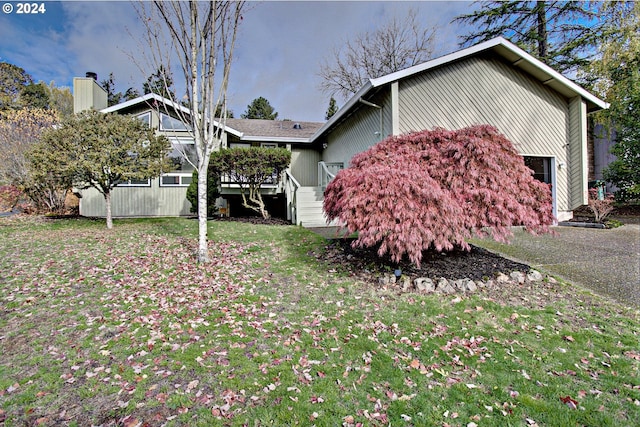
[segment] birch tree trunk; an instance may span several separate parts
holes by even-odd
[[[209,258],[208,253],[208,231],[207,210],[208,206],[207,187],[207,171],[208,165],[204,165],[203,171],[199,167],[198,174],[198,184],[197,188],[198,198],[198,253],[197,255],[199,263],[208,262]]]
[[[185,157],[198,171],[198,241],[197,260],[201,263],[209,261],[207,234],[207,185],[209,160],[212,152],[219,150],[224,137],[226,113],[226,95],[238,26],[242,18],[243,1],[238,0],[182,1],[157,1],[152,1],[150,11],[142,1],[137,7],[138,14],[147,30],[146,39],[152,51],[147,57],[155,70],[160,66],[170,71],[172,59],[177,60],[181,74],[184,79],[188,113],[184,113],[184,108],[172,102],[164,106],[165,112],[174,114],[190,129],[195,143],[197,162],[193,162],[183,153]],[[220,111],[220,118],[215,117],[216,111]]]
[[[110,191],[108,191],[104,193],[105,202],[106,206],[106,225],[107,229],[112,229],[113,227],[112,213],[111,204],[111,196]]]

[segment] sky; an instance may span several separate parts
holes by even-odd
[[[257,97],[265,97],[279,114],[277,118],[301,121],[323,121],[331,97],[319,89],[320,78],[317,73],[322,62],[330,58],[333,51],[360,33],[373,31],[395,16],[402,20],[413,7],[427,27],[437,27],[436,57],[459,49],[459,36],[468,32],[463,26],[451,22],[456,16],[470,12],[475,6],[471,1],[429,1],[409,2],[375,1],[250,1],[239,31],[228,94],[229,107],[238,118]],[[136,60],[144,48],[140,35],[143,30],[130,1],[81,1],[37,2],[45,6],[36,13],[18,14],[18,1],[1,1],[4,10],[0,15],[0,60],[22,67],[37,81],[54,82],[58,86],[72,86],[73,77],[84,77],[87,71],[97,72],[99,82],[114,74],[117,91],[125,91],[129,86],[142,90],[142,84],[153,71]],[[174,71],[174,79],[179,89],[179,74]],[[339,99],[338,106],[345,102]]]

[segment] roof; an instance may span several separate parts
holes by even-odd
[[[502,37],[498,37],[493,39],[411,67],[374,79],[369,79],[357,93],[327,122],[316,133],[311,140],[316,139],[347,115],[360,100],[375,89],[383,86],[447,64],[485,52],[490,51],[507,60],[511,65],[520,69],[545,85],[568,97],[580,96],[586,101],[588,111],[592,112],[609,108],[609,104],[598,98],[558,72]]]
[[[143,104],[150,107],[154,106],[160,103],[179,111],[184,114],[190,114],[190,109],[183,105],[163,97],[154,93],[149,93],[125,102],[114,105],[101,110],[104,113],[116,112],[130,108],[139,105]],[[227,124],[225,128],[226,132],[234,135],[240,137],[243,135],[238,131],[232,127],[230,127],[227,119]]]
[[[240,139],[244,141],[252,141],[309,142],[311,137],[321,128],[324,123],[318,122],[308,122],[255,119],[226,119],[227,126],[236,130],[241,134]]]

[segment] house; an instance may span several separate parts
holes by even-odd
[[[587,203],[588,168],[587,153],[587,114],[609,107],[604,102],[503,38],[497,38],[379,78],[370,79],[326,124],[228,119],[222,146],[282,146],[292,150],[292,163],[279,185],[262,189],[282,210],[282,215],[296,224],[307,226],[327,225],[322,210],[323,189],[339,170],[348,166],[353,155],[367,149],[388,136],[438,127],[456,129],[476,124],[491,124],[512,141],[538,179],[552,185],[554,215],[561,221],[572,218],[572,210]],[[114,216],[186,215],[190,210],[184,194],[191,173],[187,169],[142,183],[127,183],[113,193]],[[174,143],[187,144],[173,125],[166,126],[149,105],[149,101],[164,102],[160,99],[141,98],[102,110],[149,116],[148,120],[162,132],[170,131]],[[93,196],[84,193],[79,209],[82,215],[101,215],[98,205],[92,202]],[[233,199],[238,191],[232,185],[222,186],[223,196]],[[92,92],[86,87],[83,93]]]
[[[148,94],[107,108],[107,94],[97,82],[97,75],[88,72],[86,78],[74,77],[74,111],[78,112],[93,108],[105,113],[116,113],[130,115],[143,121],[169,139],[173,148],[169,155],[175,168],[154,179],[138,180],[121,183],[112,193],[112,215],[118,217],[183,216],[192,215],[190,202],[186,198],[186,190],[192,180],[194,166],[197,162],[194,139],[189,130],[179,118],[189,116],[189,109],[155,94]],[[289,174],[294,174],[306,186],[312,179],[315,186],[316,179],[315,172],[320,158],[318,152],[309,149],[311,137],[324,123],[262,120],[228,119],[221,143],[221,147],[244,147],[257,146],[289,149],[293,153]],[[96,190],[91,188],[82,191],[79,208],[81,216],[102,217],[106,215],[104,197]],[[286,194],[284,186],[280,183],[275,185],[265,185],[262,192],[271,212],[284,217],[286,213]],[[224,181],[221,186],[221,193],[228,202],[232,213],[241,211],[239,186]],[[313,174],[309,174],[308,158],[312,159]],[[300,156],[303,151],[311,152],[311,156]]]
[[[439,127],[450,129],[457,129],[476,124],[491,124],[511,140],[533,170],[536,178],[552,185],[554,215],[560,222],[572,218],[572,210],[587,203],[588,168],[587,155],[587,114],[609,107],[607,104],[502,37],[491,40],[380,78],[369,80],[312,138],[322,144],[322,161],[334,168],[346,167],[353,155],[366,149],[386,136]],[[327,182],[318,182],[322,187]]]

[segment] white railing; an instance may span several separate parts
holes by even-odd
[[[286,195],[287,207],[287,220],[291,221],[293,224],[297,224],[297,191],[301,186],[299,182],[291,174],[289,170],[284,171],[284,177],[283,181],[284,189]]]
[[[343,163],[327,163],[322,161],[318,163],[318,185],[324,190],[330,181],[334,179],[336,175],[343,167]]]

